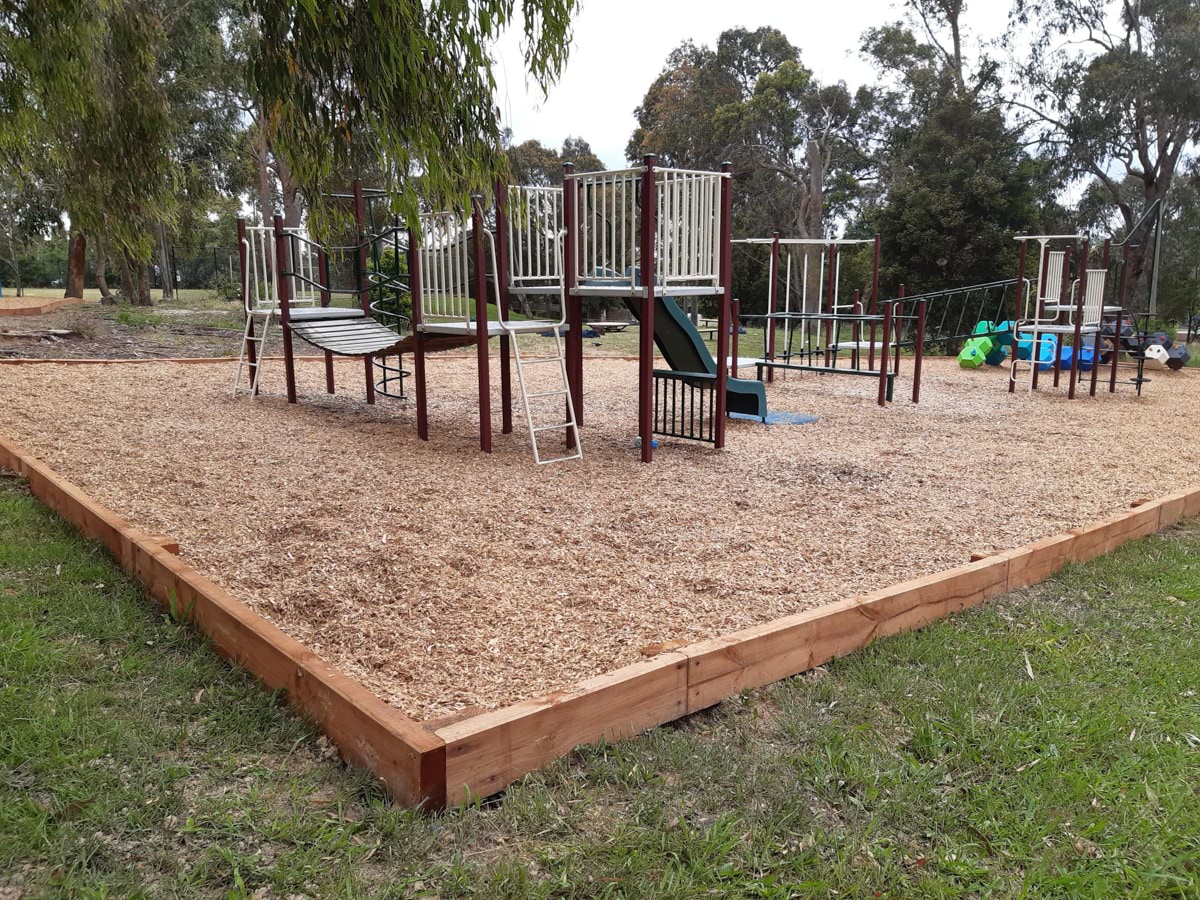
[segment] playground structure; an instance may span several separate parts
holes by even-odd
[[[764,245],[770,247],[766,314],[740,316],[744,319],[763,319],[765,326],[765,357],[752,360],[759,381],[773,381],[777,370],[863,377],[878,382],[877,401],[881,407],[893,399],[895,379],[900,375],[902,349],[913,350],[912,402],[919,402],[927,307],[925,298],[905,299],[903,285],[898,298],[882,301],[879,288],[880,238],[820,240],[785,239],[777,232],[770,238],[750,238],[733,242],[750,248]],[[848,289],[843,285],[842,262],[847,249],[871,248],[870,278],[865,288]],[[783,350],[778,352],[777,329],[783,329]],[[848,355],[848,365],[838,366],[839,358]]]
[[[404,398],[403,353],[412,353],[418,435],[428,440],[427,355],[435,351],[474,345],[477,351],[480,449],[492,451],[489,339],[500,339],[502,431],[512,432],[512,368],[514,363],[535,461],[554,462],[580,457],[579,425],[583,422],[582,299],[597,296],[620,298],[641,325],[638,432],[643,462],[651,462],[656,434],[724,446],[727,410],[766,419],[765,393],[761,384],[729,378],[731,167],[713,173],[658,168],[650,155],[639,168],[578,174],[567,164],[563,188],[496,185],[494,200],[495,233],[486,228],[483,198],[474,198],[469,216],[447,211],[421,214],[419,231],[404,232],[395,221],[381,229],[367,199],[383,195],[354,186],[353,199],[358,242],[348,246],[323,246],[277,219],[270,228],[238,222],[246,328],[233,391],[238,394],[245,371],[251,393],[258,393],[261,352],[273,325],[281,329],[288,401],[297,401],[293,336],[298,336],[326,354],[326,391],[334,393],[333,356],[356,356],[365,359],[367,402],[374,403],[376,393]],[[720,327],[716,360],[674,300],[684,296],[716,297]],[[558,299],[559,317],[552,320],[512,318],[512,297],[532,294]],[[334,289],[329,276],[329,257],[337,252],[353,257],[353,284],[348,288]],[[547,334],[555,338],[553,356],[524,356],[517,340],[523,334]],[[538,437],[548,433],[563,433],[567,453],[546,459]],[[412,297],[411,322],[396,310],[403,293]],[[541,365],[555,369],[547,386],[532,374]],[[668,361],[668,369],[653,369],[655,345]],[[496,319],[488,311],[489,283],[496,299]],[[409,259],[407,280],[398,263],[402,249]],[[384,271],[382,247],[389,249],[392,272]],[[336,306],[332,299],[349,296],[355,305]]]
[[[1106,238],[1097,252],[1087,235],[1019,235],[1017,282],[1026,287],[1023,308],[1017,311],[1015,328],[1018,352],[1011,355],[1008,392],[1012,393],[1021,379],[1021,361],[1029,362],[1026,372],[1030,391],[1038,391],[1041,372],[1052,372],[1053,386],[1058,387],[1065,367],[1068,374],[1068,399],[1074,399],[1084,372],[1090,373],[1088,394],[1095,397],[1101,365],[1108,362],[1108,391],[1114,394],[1123,355],[1131,357],[1135,373],[1128,381],[1140,396],[1144,385],[1147,361],[1168,363],[1170,339],[1164,336],[1156,340],[1148,330],[1149,323],[1156,314],[1163,208],[1161,200],[1152,204],[1118,245]],[[1036,245],[1037,259],[1031,263],[1029,250]],[[1026,277],[1030,268],[1037,272],[1035,277]],[[1178,368],[1187,362],[1180,353]]]

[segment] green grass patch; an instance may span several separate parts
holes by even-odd
[[[214,655],[198,636],[165,618],[97,547],[81,541],[12,479],[0,478],[0,887],[54,896],[263,896],[982,897],[1071,896],[1200,898],[1200,525],[1181,527],[922,631],[882,641],[860,653],[629,741],[580,751],[513,786],[502,799],[425,818],[393,807],[364,773],[340,766],[310,728]]]

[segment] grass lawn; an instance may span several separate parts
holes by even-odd
[[[1200,898],[1200,523],[1126,546],[1114,555],[915,634],[884,640],[864,652],[619,745],[585,749],[516,785],[501,799],[431,817],[394,808],[364,773],[346,769],[313,730],[209,651],[199,637],[162,617],[107,557],[38,505],[15,478],[0,478],[0,896],[418,896],[855,897],[1126,896]]]

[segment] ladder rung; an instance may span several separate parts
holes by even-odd
[[[531,399],[553,396],[564,396],[568,394],[569,390],[553,390],[555,391],[550,391],[528,394],[527,397]]]
[[[560,357],[553,357],[551,358],[537,358],[519,361],[519,365],[523,366],[550,363],[560,363],[563,359]]]
[[[571,428],[575,426],[575,423],[571,421],[566,422],[536,427],[532,429],[535,432],[540,432],[554,429]]]
[[[566,456],[556,457],[548,459],[538,459],[539,464],[547,464],[578,459],[582,458],[582,452],[576,452],[575,454]]]

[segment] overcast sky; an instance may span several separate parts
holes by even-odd
[[[536,139],[556,149],[568,135],[587,139],[599,157],[610,167],[624,166],[624,148],[635,126],[633,112],[664,65],[668,53],[687,38],[712,47],[721,32],[734,27],[756,28],[768,25],[780,28],[801,51],[802,62],[824,82],[845,81],[852,89],[873,79],[872,69],[859,55],[860,36],[866,29],[901,17],[899,0],[726,0],[717,3],[712,0],[586,0],[574,24],[575,38],[564,75],[545,100],[536,88],[527,91],[520,48],[520,28],[511,29],[497,44],[498,101],[504,123],[513,129],[515,142]],[[990,39],[1003,32],[1010,4],[1004,0],[976,0],[968,7],[963,23],[976,37]]]

